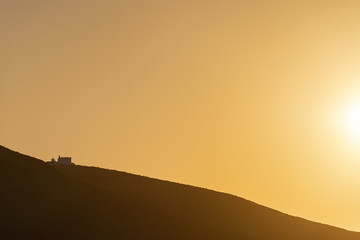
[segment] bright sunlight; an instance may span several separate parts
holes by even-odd
[[[358,103],[352,106],[351,106],[348,112],[347,119],[347,125],[348,129],[352,135],[358,139],[360,139],[360,103]]]

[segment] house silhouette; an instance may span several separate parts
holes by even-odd
[[[70,157],[62,157],[59,155],[57,160],[56,162],[54,158],[51,159],[51,163],[55,163],[60,164],[69,165],[73,164],[72,162],[72,158]]]

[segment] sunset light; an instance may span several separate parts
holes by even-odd
[[[55,235],[68,228],[89,231],[67,236],[93,236],[91,224],[110,227],[99,230],[98,239],[137,239],[131,235],[111,238],[100,235],[111,231],[144,233],[135,221],[142,218],[150,233],[160,232],[154,239],[194,239],[173,233],[173,237],[160,237],[169,232],[166,223],[203,231],[213,238],[194,232],[195,239],[218,240],[238,239],[281,240],[360,240],[360,233],[353,238],[343,235],[306,237],[291,221],[243,212],[235,216],[236,210],[257,208],[241,206],[218,197],[209,198],[182,187],[162,185],[156,181],[79,166],[91,166],[194,186],[234,195],[287,214],[353,231],[360,230],[360,1],[216,0],[212,1],[192,0],[105,0],[51,0],[0,0],[0,148],[0,191],[3,186],[0,199],[0,239],[14,239],[1,236],[5,219],[16,234],[27,236],[28,231],[40,234],[27,224],[36,224]],[[275,224],[286,222],[296,230],[280,225],[284,236],[291,232],[299,237],[278,238],[279,231],[272,231]],[[20,215],[4,214],[5,206],[13,207]],[[263,232],[249,224],[262,224],[269,223]],[[135,222],[127,221],[123,213],[134,216]],[[177,210],[172,222],[165,216]],[[168,205],[161,216],[157,214],[158,209]],[[27,231],[21,232],[16,227],[22,223]],[[51,163],[36,165],[35,159]],[[244,225],[237,225],[237,217],[243,219]],[[31,160],[12,151],[36,158]],[[119,209],[106,215],[106,209]],[[152,221],[152,214],[162,220]],[[42,224],[39,220],[49,221],[49,225]],[[18,168],[29,161],[28,167]],[[99,191],[91,192],[94,185]],[[67,218],[67,225],[60,225]],[[206,218],[214,213],[214,219]],[[2,163],[9,163],[6,169]]]
[[[356,105],[351,106],[348,112],[347,121],[347,125],[348,129],[353,136],[357,139],[360,140],[360,103],[354,104]]]

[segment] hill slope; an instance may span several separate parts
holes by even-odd
[[[290,216],[254,203],[238,197],[213,191],[125,173],[97,168],[77,166],[65,166],[61,165],[51,166],[37,159],[20,154],[0,146],[0,239],[158,239],[232,239],[255,240],[313,240],[317,239],[338,240],[360,240],[360,234]]]

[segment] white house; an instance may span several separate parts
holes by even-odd
[[[51,163],[56,164],[72,165],[73,164],[72,162],[72,158],[70,157],[61,157],[59,154],[57,161],[53,158],[51,159]]]

